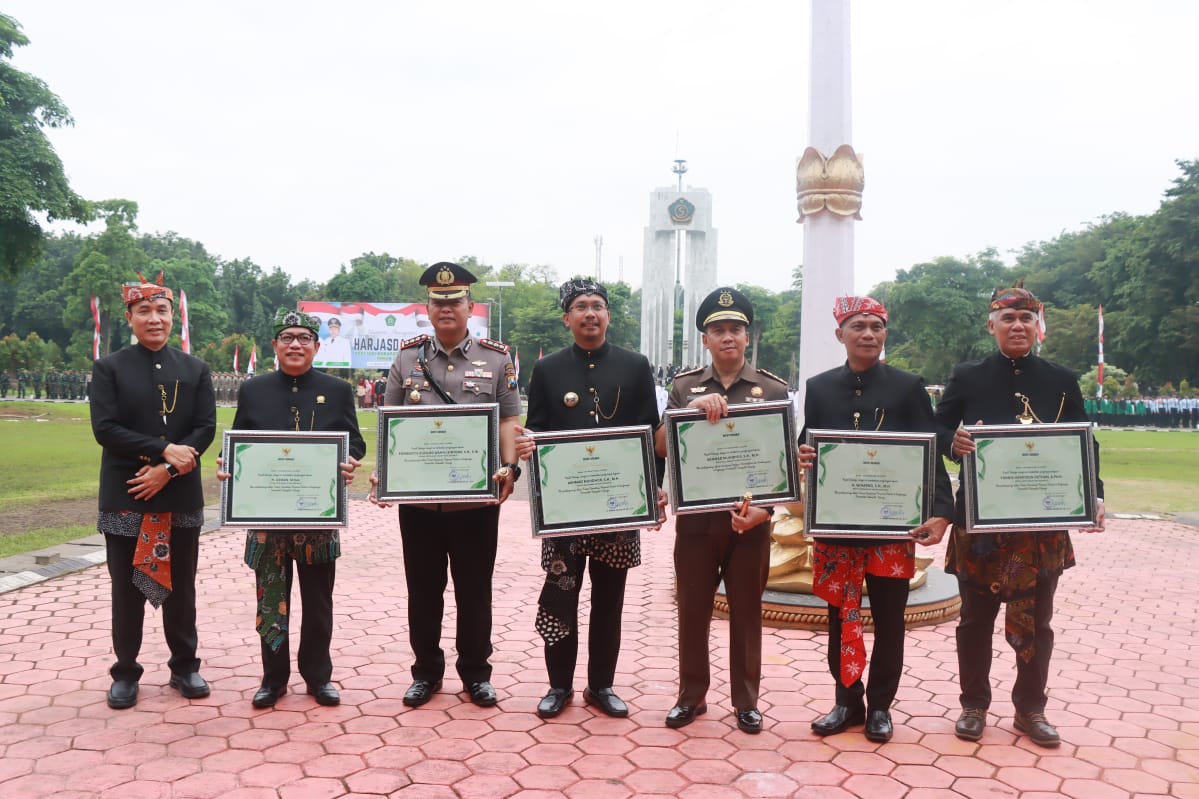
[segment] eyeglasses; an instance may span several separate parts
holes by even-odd
[[[285,346],[297,342],[303,345],[310,345],[317,339],[314,335],[306,333],[295,334],[287,333],[282,333],[277,336],[277,341]]]
[[[580,303],[570,306],[569,311],[577,313],[585,313],[588,311],[599,313],[607,309],[607,305],[602,303],[597,302],[595,303]]]

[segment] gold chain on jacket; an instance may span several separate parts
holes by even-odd
[[[293,414],[294,426],[295,431],[301,432],[301,412],[299,408],[293,405],[290,408],[291,413]],[[315,409],[311,412],[309,432],[314,429],[315,413]]]
[[[878,420],[874,431],[879,431],[885,420],[886,410],[885,408],[875,408],[875,418]],[[853,428],[855,431],[859,431],[861,413],[856,410],[853,414]]]
[[[166,417],[173,413],[177,403],[179,384],[180,380],[175,380],[174,391],[171,403],[169,407],[167,405],[165,388],[164,384],[158,384],[158,388],[160,393],[161,403],[161,414],[164,425],[166,423]]]
[[[600,405],[600,398],[597,391],[593,397],[596,416],[596,423],[598,426],[601,416],[605,421],[610,420],[614,417],[618,410],[621,394],[621,387],[618,385],[618,391],[615,403],[610,413],[604,414]]]
[[[1034,420],[1038,423],[1045,423],[1031,408],[1031,399],[1026,395],[1016,391],[1015,397],[1023,403],[1023,411],[1014,418],[1021,424],[1031,424]],[[1058,411],[1053,423],[1058,423],[1063,413],[1067,395],[1063,391]]]

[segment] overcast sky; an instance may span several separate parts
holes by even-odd
[[[784,289],[802,258],[802,227],[796,223],[794,163],[808,143],[808,2],[532,2],[367,2],[94,0],[6,0],[3,11],[18,20],[32,44],[17,51],[15,65],[44,79],[71,109],[77,125],[50,134],[75,189],[89,199],[124,198],[138,201],[143,232],[176,231],[224,259],[247,258],[302,278],[325,280],[352,257],[370,250],[430,262],[473,254],[486,263],[549,264],[562,276],[594,270],[596,235],[603,236],[603,276],[639,284],[650,191],[674,184],[673,159],[688,159],[687,184],[712,191],[720,280]],[[920,261],[997,247],[1003,255],[1116,212],[1151,213],[1178,172],[1174,160],[1199,158],[1199,97],[1195,51],[1199,4],[1190,0],[1028,0],[1000,2],[858,0],[852,4],[854,147],[865,156],[867,186],[857,239],[856,289],[861,292]]]

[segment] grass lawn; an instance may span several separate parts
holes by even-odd
[[[101,449],[92,436],[88,406],[83,403],[25,402],[0,402],[0,523],[0,557],[41,548],[93,534]],[[219,407],[217,437],[202,458],[206,496],[211,504],[219,497],[215,463],[220,451],[222,432],[232,424],[234,408]],[[359,411],[359,422],[368,450],[356,489],[364,494],[369,485],[364,478],[374,466],[376,412]]]
[[[53,545],[92,533],[100,449],[92,436],[86,403],[4,402],[0,404],[0,530],[0,557]],[[1199,474],[1199,432],[1156,432],[1102,430],[1097,435],[1101,448],[1101,475],[1105,483],[1107,507],[1110,512],[1145,512],[1163,514],[1199,512],[1199,496],[1194,475]],[[207,498],[214,503],[219,495],[214,473],[222,433],[232,422],[234,408],[218,408],[218,433],[213,445],[203,457]],[[360,428],[369,448],[355,493],[365,493],[368,485],[364,478],[375,465],[375,411],[359,411]]]

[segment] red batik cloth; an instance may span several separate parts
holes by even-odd
[[[155,608],[159,608],[172,591],[170,553],[171,513],[147,513],[143,513],[133,560],[132,581],[147,598]]]
[[[840,679],[847,688],[859,680],[865,668],[866,658],[861,615],[861,597],[866,574],[884,577],[909,579],[915,574],[914,544],[909,542],[882,543],[872,546],[845,546],[815,541],[814,546],[813,571],[813,593],[839,609],[841,624]]]

